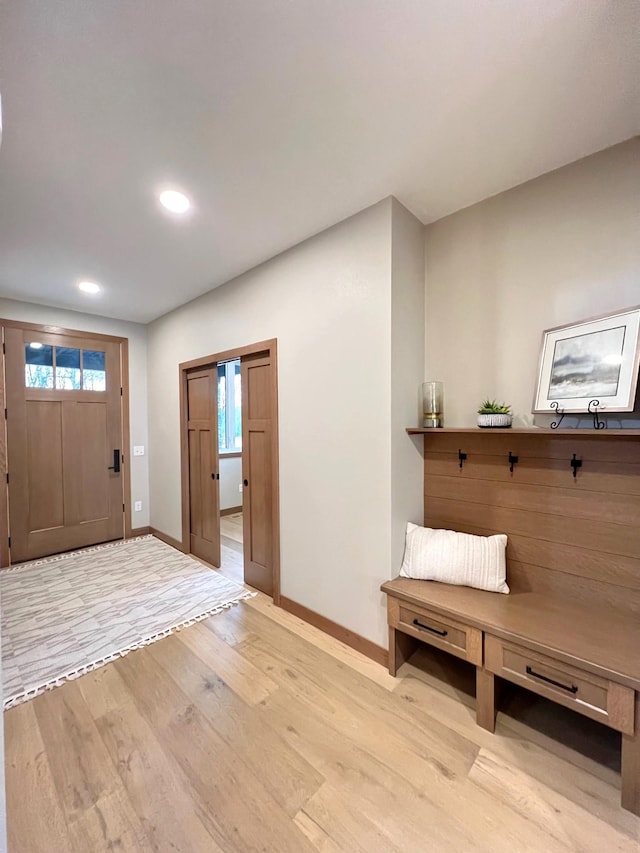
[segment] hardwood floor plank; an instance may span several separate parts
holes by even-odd
[[[637,853],[640,842],[640,835],[633,839],[608,826],[588,809],[578,806],[571,800],[559,794],[554,790],[488,750],[482,749],[470,773],[470,780],[516,811],[543,833],[545,838],[551,837],[571,850],[585,850],[596,837],[604,850],[619,853]]]
[[[116,788],[113,792],[100,797],[98,801],[78,815],[69,825],[69,835],[70,849],[79,853],[111,853],[116,850],[125,853],[147,853],[154,850],[124,791]]]
[[[85,701],[89,707],[93,718],[96,719],[104,715],[122,708],[133,702],[132,697],[114,666],[107,665],[85,675],[76,682],[79,689]]]
[[[321,631],[303,620],[275,606],[272,600],[266,596],[260,595],[246,602],[248,609],[258,611],[280,626],[313,644],[320,644],[324,652],[330,655],[340,662],[370,679],[385,689],[394,690],[396,686],[396,679],[384,668],[370,658]]]
[[[306,836],[315,849],[321,853],[341,853],[342,849],[337,843],[314,819],[303,810],[294,816],[294,822]],[[335,819],[332,824],[332,834],[335,835],[335,823]],[[357,852],[358,849],[362,850],[362,848],[352,848]]]
[[[158,643],[151,650],[154,658],[173,679],[228,745],[260,779],[265,788],[277,803],[292,818],[324,782],[324,777],[297,752],[290,747],[278,731],[264,715],[258,715],[219,678],[215,678],[204,662],[181,643],[183,636],[178,634],[174,643]]]
[[[163,747],[151,728],[131,704],[122,709],[114,710],[96,720],[97,727],[116,767],[134,811],[147,832],[150,851],[179,851],[183,853],[198,853],[205,850],[215,853],[222,850],[207,830],[198,812],[197,805],[185,790],[185,780],[174,762],[165,755]]]
[[[301,853],[312,849],[306,838],[268,793],[257,776],[222,739],[192,702],[145,649],[131,654],[114,665],[131,692],[142,715],[152,727],[158,730],[165,747],[182,771],[189,791],[203,814],[212,817],[206,828],[224,850],[241,852],[255,849],[278,850],[284,853]],[[160,642],[176,639],[170,637]]]
[[[5,736],[6,796],[9,853],[51,853],[51,839],[65,839],[67,835],[67,826],[63,810],[60,805],[56,788],[35,713],[34,702],[28,702],[7,711],[4,716]]]
[[[256,704],[267,698],[277,687],[276,682],[210,631],[198,624],[181,632],[180,641],[225,681],[228,686],[250,705]]]
[[[246,602],[244,602],[242,607],[233,608],[225,614],[219,614],[202,621],[200,625],[213,633],[230,647],[251,638],[252,635],[250,630],[247,626],[244,617],[246,610]],[[216,618],[219,616],[223,616],[223,618]]]
[[[226,515],[221,515],[220,520],[220,531],[221,535],[237,544],[242,545],[243,539],[243,516],[242,512]]]
[[[389,840],[360,810],[350,809],[344,798],[329,786],[325,784],[306,806],[303,812],[307,827],[315,826],[321,837],[329,838],[334,849],[356,853],[403,853],[402,849]]]
[[[402,850],[419,850],[427,837],[435,849],[511,853],[515,850],[539,853],[537,837],[530,844],[527,838],[527,824],[518,814],[469,782],[466,776],[457,776],[436,764],[438,771],[434,773],[433,759],[428,755],[418,759],[407,742],[400,749],[398,739],[389,743],[385,733],[377,729],[375,719],[363,718],[360,727],[378,733],[376,740],[368,740],[349,727],[340,728],[340,735],[329,717],[312,716],[301,702],[276,693],[264,704],[270,715],[277,715],[290,743],[321,770],[332,790],[339,792],[344,802],[356,801],[383,835],[402,840]],[[564,853],[564,847],[551,839],[544,853]],[[311,806],[302,810],[313,817]]]
[[[398,703],[387,691],[365,677],[337,667],[332,669],[330,679],[326,675],[327,656],[303,641],[282,637],[277,647],[263,638],[242,644],[238,649],[242,654],[267,671],[283,688],[308,705],[312,711],[329,715],[345,731],[357,731],[361,733],[363,749],[368,742],[373,746],[381,739],[390,744],[394,743],[403,754],[411,752],[402,759],[411,764],[414,758],[428,756],[432,771],[447,777],[452,774],[466,776],[477,754],[477,746],[467,739],[455,734],[444,724],[431,719],[429,727],[417,725],[406,703]],[[367,715],[374,711],[375,728],[362,725],[362,715]]]
[[[119,786],[119,779],[76,681],[65,684],[63,688],[50,691],[33,700],[34,709],[48,756],[59,799],[68,822],[79,819],[85,811],[115,792]]]

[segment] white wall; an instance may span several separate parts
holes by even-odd
[[[149,408],[151,459],[152,526],[179,539],[181,535],[179,429],[177,363],[272,337],[278,338],[281,524],[281,568],[282,594],[378,643],[386,645],[386,624],[378,585],[390,575],[389,496],[390,492],[391,324],[391,199],[387,199],[149,325]]]
[[[418,425],[418,390],[423,380],[425,289],[424,226],[394,198],[392,227],[391,357],[391,577],[399,571],[402,559],[407,521],[422,524],[424,518],[423,501],[424,485],[422,456],[424,440],[420,437],[408,437],[405,427]]]
[[[519,426],[529,423],[543,329],[640,304],[640,139],[634,139],[548,174],[432,224],[426,228],[427,294],[426,376],[445,380],[445,426],[475,426],[475,410],[484,397],[496,397],[512,404]]]
[[[219,480],[220,494],[220,509],[222,510],[242,506],[243,495],[239,491],[239,487],[242,483],[242,457],[227,457],[220,455],[219,460],[220,482]]]
[[[147,449],[144,457],[133,457],[131,446],[128,455],[131,465],[131,475],[132,527],[144,527],[149,525],[148,436],[147,421],[147,375],[146,326],[102,317],[0,298],[0,318],[40,324],[47,324],[72,329],[129,338],[130,436],[132,445],[143,445]],[[132,507],[137,499],[143,502],[142,512],[135,512]]]

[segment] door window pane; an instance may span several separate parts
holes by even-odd
[[[75,348],[61,347],[55,347],[55,386],[57,389],[70,390],[79,390],[81,386],[80,355],[80,350]]]
[[[52,389],[54,385],[53,350],[52,346],[42,344],[38,342],[32,342],[25,345],[25,383],[26,387]]]
[[[56,347],[36,342],[25,343],[25,387],[64,390],[82,390],[106,392],[106,360],[104,351],[90,350],[82,350],[72,347]]]
[[[106,374],[105,353],[101,351],[83,350],[82,357],[82,364],[83,368],[82,377],[82,386],[84,390],[99,391],[106,391]]]

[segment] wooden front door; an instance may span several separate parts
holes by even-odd
[[[274,532],[276,521],[274,514],[274,483],[272,457],[273,447],[272,442],[274,411],[272,366],[270,354],[244,356],[241,360],[243,459],[243,504],[244,576],[245,582],[269,595],[273,595],[274,585]]]
[[[121,471],[123,445],[121,361],[120,343],[16,328],[5,328],[9,515],[11,563],[14,563],[124,537],[123,477]]]
[[[187,428],[189,468],[190,552],[218,568],[221,561],[219,519],[219,478],[217,428],[217,370],[214,366],[190,372],[186,376]]]

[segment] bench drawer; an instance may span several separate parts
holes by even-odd
[[[389,597],[388,602],[388,625],[393,628],[477,665],[482,665],[482,631],[421,606],[411,604]]]
[[[634,734],[634,690],[560,661],[551,656],[532,651],[516,644],[485,634],[484,660],[486,669],[493,673],[624,733]]]

